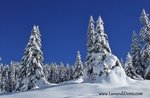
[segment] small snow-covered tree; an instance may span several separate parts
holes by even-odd
[[[11,61],[10,66],[10,67],[12,70],[11,75],[12,73],[12,75],[15,79],[16,81],[19,77],[19,74],[21,69],[21,65],[20,62]]]
[[[127,75],[127,76],[132,77],[133,65],[132,66],[133,62],[132,64],[132,58],[130,53],[128,53],[126,58],[125,67],[125,71]]]
[[[65,72],[65,68],[63,63],[61,62],[60,66],[59,67],[59,82],[63,82],[64,80]]]
[[[72,65],[69,66],[70,74],[70,80],[72,80],[76,77],[74,77],[74,73],[75,67]]]
[[[78,50],[77,55],[77,56],[75,64],[76,68],[75,69],[75,78],[77,79],[83,77],[83,64],[81,60],[80,50],[79,52]]]
[[[142,79],[138,74],[137,75],[133,66],[132,58],[130,53],[128,53],[127,56],[124,69],[125,69],[126,75],[134,79],[137,79],[142,80]]]
[[[72,79],[69,77],[71,77],[70,74],[71,76],[70,70],[70,66],[67,62],[66,66],[65,79],[65,81],[68,81]]]
[[[2,78],[3,76],[2,80],[3,86],[3,92],[7,92],[8,83],[7,85],[8,79],[8,72],[9,66],[8,65],[4,65],[3,70]]]
[[[15,89],[16,84],[15,75],[15,70],[14,66],[10,65],[9,65],[6,76],[7,80],[6,83],[7,85],[5,87],[5,91],[9,92],[13,92]]]
[[[50,67],[49,81],[51,81],[51,83],[58,83],[59,79],[58,81],[58,68],[56,63],[52,63]]]
[[[140,37],[143,43],[143,48],[141,53],[142,63],[144,70],[144,78],[146,79],[150,79],[150,50],[149,52],[150,48],[150,21],[148,17],[150,15],[146,13],[144,9],[143,10],[141,14],[140,20],[143,25],[143,27],[141,29],[140,33]]]
[[[45,77],[48,82],[50,82],[49,79],[50,66],[49,64],[44,64],[43,69],[43,71],[45,75]]]
[[[19,91],[24,91],[43,86],[48,85],[48,83],[46,79],[43,71],[43,66],[42,68],[43,64],[42,62],[43,60],[43,54],[41,50],[41,37],[40,39],[41,35],[39,29],[39,27],[38,26],[34,26],[32,31],[31,34],[29,41],[29,42],[26,47],[25,50],[24,55],[21,61],[22,69],[21,67],[19,79],[16,86],[16,90]]]

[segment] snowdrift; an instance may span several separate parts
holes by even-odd
[[[90,83],[72,84],[57,86],[59,85],[52,86],[48,86],[50,87],[35,90],[18,93],[10,94],[2,94],[1,93],[0,98],[149,98],[150,95],[149,90],[150,92],[149,84],[150,86],[150,81],[149,81],[143,80],[145,81],[137,81],[134,83],[132,83],[127,86],[114,87],[113,85],[106,85],[98,83]],[[107,95],[109,96],[103,95],[98,95],[101,93],[107,93],[111,91],[113,93],[118,92],[118,93],[122,91],[128,92],[128,93],[132,92],[137,93],[143,93],[143,95],[133,95],[135,96],[129,95],[121,95],[123,96],[117,95]]]
[[[126,74],[118,58],[114,55],[110,53],[108,53],[103,61],[104,62],[101,62],[99,63],[100,57],[101,59],[100,55],[101,56],[104,54],[99,54],[99,57],[96,58],[99,58],[96,62],[97,62],[97,66],[95,66],[94,70],[97,74],[98,73],[102,72],[101,75],[97,75],[96,79],[91,81],[92,80],[88,80],[87,77],[88,76],[84,76],[87,78],[83,78],[85,79],[85,82],[89,82],[92,83],[90,82],[94,83],[92,82],[97,83],[101,83],[106,84],[104,83],[111,84],[123,85],[127,85],[127,84],[132,82],[136,80],[134,80],[132,79],[127,76],[126,75]]]

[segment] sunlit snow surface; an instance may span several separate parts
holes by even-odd
[[[84,83],[83,80],[81,79],[78,80],[65,82],[60,84],[48,86],[49,87],[37,89],[25,92],[22,92],[10,94],[2,94],[1,93],[0,98],[149,98],[150,94],[150,81],[146,80],[142,81],[138,81],[134,80],[129,83],[121,85],[121,82],[119,85],[115,84],[101,83]],[[126,92],[130,93],[134,92],[135,93],[143,93],[143,95],[107,95],[98,95],[101,93],[110,93],[108,92],[115,93]],[[81,83],[82,81],[83,83]]]

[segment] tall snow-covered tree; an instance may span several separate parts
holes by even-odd
[[[85,69],[87,72],[88,77],[89,77],[91,80],[94,73],[93,72],[93,67],[92,60],[91,60],[94,47],[93,48],[94,44],[94,38],[95,40],[94,36],[95,34],[95,30],[94,23],[95,23],[92,16],[90,16],[89,25],[88,25],[87,40],[87,52],[86,63],[85,67],[86,65]]]
[[[150,21],[148,16],[150,15],[146,13],[144,9],[143,10],[141,14],[140,20],[143,25],[143,27],[141,29],[140,33],[140,37],[143,43],[143,48],[141,54],[142,62],[144,70],[144,78],[146,79],[150,79]]]
[[[141,56],[140,51],[141,53],[141,47],[140,42],[138,38],[138,36],[135,31],[133,31],[132,40],[131,50],[130,55],[131,53],[133,67],[135,68],[136,73],[142,77],[143,75],[143,70],[141,62]]]
[[[31,34],[29,41],[25,49],[24,55],[21,61],[22,69],[21,67],[19,79],[17,84],[16,86],[16,90],[19,91],[24,91],[43,86],[48,85],[48,83],[44,75],[43,69],[42,65],[43,67],[43,54],[41,50],[41,37],[40,39],[41,35],[39,29],[39,27],[38,26],[34,26],[32,31]]]
[[[92,49],[91,47],[92,51],[87,56],[88,60],[87,58],[86,64],[88,65],[88,69],[87,73],[90,80],[94,80],[101,75],[101,71],[99,70],[102,68],[100,68],[102,64],[101,64],[105,58],[107,54],[111,53],[111,50],[109,46],[108,39],[107,35],[104,30],[104,23],[101,17],[99,17],[96,23],[96,31],[94,31],[93,40],[92,38],[93,44],[91,45]]]
[[[80,50],[79,52],[78,50],[77,55],[76,61],[75,64],[75,68],[76,66],[75,71],[75,79],[82,78],[83,76],[83,64],[81,60]]]

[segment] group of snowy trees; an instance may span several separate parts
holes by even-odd
[[[128,76],[134,79],[150,79],[150,21],[148,16],[150,15],[146,13],[144,9],[143,10],[141,14],[140,21],[142,24],[143,25],[139,33],[139,37],[134,30],[133,34],[132,39],[131,51],[128,53],[125,64],[124,65],[125,70]]]
[[[150,21],[148,17],[149,15],[143,10],[141,15],[140,20],[143,25],[140,32],[139,37],[134,30],[132,40],[131,51],[128,53],[125,64],[122,59],[121,62],[117,59],[117,57],[112,54],[109,44],[108,39],[108,37],[104,30],[104,23],[101,17],[100,16],[96,22],[95,22],[92,16],[91,15],[88,28],[87,49],[87,55],[85,63],[83,64],[81,60],[81,56],[79,50],[77,53],[77,57],[74,65],[65,64],[67,65],[65,65],[62,63],[59,65],[55,63],[47,64],[43,64],[44,57],[41,48],[42,47],[41,40],[41,36],[40,31],[38,26],[34,26],[31,32],[31,37],[30,35],[29,41],[25,49],[24,54],[21,61],[19,62],[11,62],[10,65],[6,65],[0,64],[0,90],[3,92],[24,91],[45,86],[50,85],[50,83],[58,83],[75,79],[84,78],[93,81],[99,78],[101,78],[109,75],[111,71],[118,73],[122,71],[128,76],[134,79],[150,79]],[[95,26],[96,23],[96,27]]]
[[[100,68],[100,64],[101,66],[104,60],[107,55],[107,54],[111,53],[111,50],[109,46],[108,39],[108,38],[104,30],[104,25],[103,25],[104,23],[101,17],[100,16],[96,22],[96,28],[94,27],[95,25],[95,20],[94,22],[92,15],[90,18],[88,29],[88,34],[87,51],[87,56],[86,61],[87,73],[88,77],[90,80],[94,80],[102,74],[102,69]]]
[[[45,64],[43,67],[46,78],[48,81],[48,82],[53,83],[58,83],[71,80],[80,78],[81,77],[82,79],[83,73],[83,64],[82,64],[80,52],[78,50],[77,55],[76,61],[74,65],[65,64],[67,65],[65,65],[62,63],[59,65],[55,63],[49,64]]]
[[[140,21],[142,24],[143,25],[138,36],[134,30],[133,34],[132,39],[131,51],[128,54],[125,63],[124,63],[122,59],[121,62],[119,61],[115,62],[118,63],[115,65],[120,65],[118,64],[121,63],[121,64],[125,71],[127,76],[131,77],[131,78],[140,80],[145,79],[150,79],[150,25],[149,14],[146,13],[144,9],[143,10],[141,14]],[[91,80],[95,80],[99,77],[105,72],[109,73],[108,70],[111,70],[110,66],[107,65],[105,61],[108,56],[112,54],[111,51],[110,46],[109,48],[108,38],[104,30],[104,23],[101,17],[100,16],[96,22],[95,22],[92,16],[90,18],[88,29],[88,36],[87,49],[87,53],[86,64],[85,62],[88,78]],[[95,23],[96,23],[96,27],[95,28]]]
[[[23,91],[24,91],[45,86],[50,85],[50,83],[59,83],[65,81],[76,79],[81,77],[82,79],[83,73],[83,65],[81,61],[81,58],[79,50],[77,54],[77,59],[74,66],[70,66],[68,63],[65,67],[63,63],[59,64],[61,65],[53,64],[43,64],[43,54],[41,50],[41,38],[40,31],[38,26],[34,26],[32,32],[31,30],[31,35],[29,39],[29,41],[25,49],[24,55],[20,63],[11,62],[11,64],[7,66],[2,64],[0,64],[0,90],[3,92]]]
[[[20,69],[21,67],[19,62],[13,62],[11,61],[10,65],[6,65],[0,64],[0,91],[5,92],[3,91],[10,92],[11,92],[15,90],[15,87],[17,82],[16,81],[18,78],[20,71]]]

